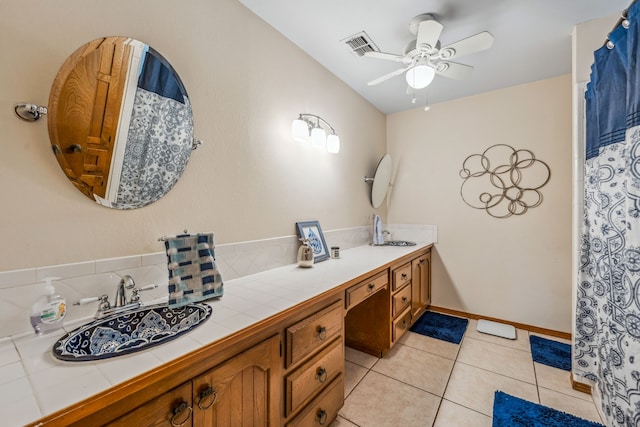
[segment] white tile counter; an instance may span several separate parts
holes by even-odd
[[[118,384],[203,346],[207,345],[334,288],[417,250],[427,247],[432,242],[419,242],[416,246],[400,247],[387,246],[381,247],[363,246],[341,251],[341,259],[328,259],[305,270],[293,264],[256,274],[226,281],[224,287],[224,295],[220,300],[209,302],[213,309],[211,318],[189,333],[168,343],[132,354],[104,360],[84,362],[65,362],[55,359],[51,352],[53,345],[62,334],[58,333],[48,336],[37,336],[32,333],[0,339],[0,411],[3,415],[3,426],[20,426],[32,422],[86,398],[100,393]],[[64,328],[69,331],[81,324],[77,322]],[[85,319],[84,324],[92,319]]]

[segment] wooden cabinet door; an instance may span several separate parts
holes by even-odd
[[[411,264],[412,274],[412,316],[414,320],[423,312],[430,303],[431,299],[430,290],[430,252],[429,252],[413,260]]]
[[[129,427],[133,426],[146,427],[166,427],[177,426],[188,427],[192,426],[193,417],[192,392],[191,382],[186,383],[154,399],[123,416],[108,424],[104,427]]]
[[[280,393],[279,370],[280,338],[275,336],[241,353],[193,380],[194,426],[211,427],[242,427],[275,426],[279,424]]]

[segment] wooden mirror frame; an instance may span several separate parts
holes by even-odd
[[[80,47],[64,62],[53,83],[48,104],[48,127],[52,148],[57,160],[68,179],[86,196],[104,206],[119,209],[134,209],[153,203],[169,191],[179,179],[185,168],[194,145],[192,112],[190,102],[180,78],[168,62],[160,54],[144,43],[125,37],[106,37],[91,41]]]

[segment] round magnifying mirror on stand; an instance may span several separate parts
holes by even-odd
[[[153,203],[169,191],[182,175],[194,146],[192,110],[184,85],[170,63],[149,45],[127,37],[107,37],[91,41],[77,49],[63,64],[52,86],[48,108],[48,129],[53,151],[64,173],[80,192],[103,206],[119,209],[134,209]]]
[[[391,182],[392,164],[391,156],[387,153],[379,162],[375,173],[374,178],[365,177],[365,182],[372,182],[371,195],[371,203],[373,208],[377,208],[380,207],[386,196]]]

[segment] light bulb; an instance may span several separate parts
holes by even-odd
[[[302,142],[309,142],[309,128],[307,122],[301,119],[297,119],[292,121],[292,137],[295,141]]]
[[[340,149],[340,141],[338,135],[334,134],[332,134],[327,137],[327,152],[335,154],[335,153],[339,153]]]
[[[435,76],[435,70],[431,66],[419,64],[407,70],[405,77],[407,82],[412,88],[417,89],[421,89],[427,87],[433,80]]]
[[[324,148],[326,144],[326,134],[323,128],[319,127],[316,127],[312,129],[311,134],[311,142],[314,147],[317,147]]]

